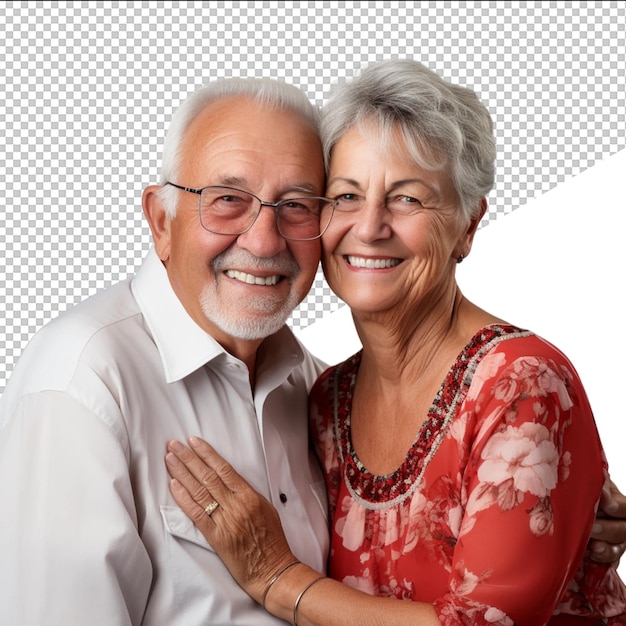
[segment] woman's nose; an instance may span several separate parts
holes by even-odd
[[[388,238],[391,234],[391,215],[384,205],[384,201],[378,201],[374,200],[370,201],[366,199],[363,203],[359,211],[354,214],[355,223],[353,229],[361,240],[365,242]]]

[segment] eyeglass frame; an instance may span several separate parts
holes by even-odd
[[[265,206],[270,207],[274,209],[276,224],[279,233],[284,239],[292,241],[313,241],[322,237],[328,228],[332,219],[338,201],[321,196],[300,196],[292,198],[287,198],[274,203],[270,202],[264,201],[254,194],[248,191],[228,186],[216,185],[210,185],[200,188],[193,188],[182,186],[168,181],[162,184],[162,187],[169,185],[177,189],[196,194],[199,196],[198,201],[198,215],[201,227],[210,233],[225,236],[239,236],[249,231],[253,226],[261,213],[261,209]],[[203,191],[210,188],[219,189],[224,189],[249,195],[259,202],[259,208],[257,213],[249,226],[240,232],[234,233],[220,233],[209,229],[204,225],[202,220],[200,199]],[[280,228],[279,215],[278,211],[281,206],[291,201],[300,199],[323,200],[331,207],[332,212],[324,229],[316,236],[302,239],[285,236]]]

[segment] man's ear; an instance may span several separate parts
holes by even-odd
[[[165,262],[169,259],[171,247],[171,219],[168,215],[165,209],[159,192],[162,188],[156,184],[148,187],[143,191],[142,198],[142,206],[144,214],[148,222],[152,235],[154,241],[155,249],[161,261]]]
[[[459,254],[463,258],[468,256],[472,247],[474,237],[482,219],[487,209],[488,204],[486,198],[482,198],[479,211],[477,211],[476,215],[472,218],[462,239],[460,247]]]

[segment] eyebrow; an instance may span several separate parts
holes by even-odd
[[[223,177],[218,180],[219,185],[235,187],[241,186],[245,186],[247,181],[241,177],[231,176],[226,176],[228,177]]]
[[[355,180],[349,178],[341,177],[335,177],[331,179],[326,180],[328,181],[327,182],[326,186],[329,187],[333,184],[337,182],[342,182],[347,183],[359,189],[361,189],[359,183]]]
[[[313,195],[317,193],[317,189],[312,183],[304,182],[299,183],[295,183],[283,189],[278,195],[281,196],[287,193],[297,192],[309,195]],[[223,186],[239,188],[243,190],[249,189],[250,185],[247,179],[237,176],[227,176],[219,179],[218,186]]]
[[[414,183],[421,184],[433,193],[437,194],[440,197],[441,193],[440,185],[434,185],[419,178],[414,179],[408,179],[397,181],[392,185],[391,190],[397,189],[405,185]]]
[[[434,193],[440,195],[440,191],[439,186],[435,186],[419,178],[414,179],[405,179],[394,182],[388,191],[393,191],[405,185],[416,183],[424,186]],[[351,185],[362,191],[361,185],[356,180],[343,177],[336,177],[328,180],[327,187],[328,187],[337,182],[343,182]]]

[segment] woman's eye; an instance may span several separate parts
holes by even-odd
[[[361,199],[358,195],[350,193],[338,194],[334,199],[336,203],[336,210],[343,211],[350,211],[359,210],[361,203]]]
[[[418,210],[423,206],[420,200],[411,196],[401,195],[403,196],[397,196],[389,199],[387,203],[387,208],[393,212],[403,214],[410,214]]]

